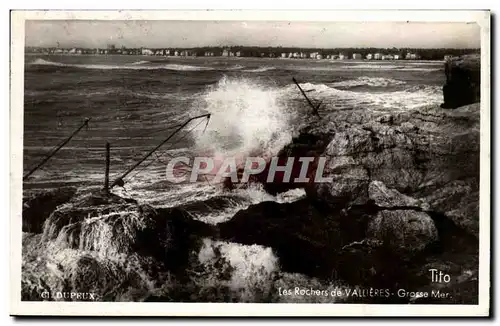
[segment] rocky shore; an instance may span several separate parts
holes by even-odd
[[[231,301],[226,292],[203,281],[207,273],[196,259],[206,239],[270,248],[277,257],[281,272],[302,274],[324,282],[341,282],[347,286],[388,290],[391,294],[401,289],[418,292],[436,290],[451,294],[445,298],[424,298],[389,296],[346,297],[345,302],[396,303],[477,303],[478,297],[480,111],[477,73],[479,61],[467,56],[446,62],[447,83],[443,90],[445,103],[440,107],[385,113],[364,109],[336,111],[319,119],[311,118],[292,141],[279,152],[281,158],[305,156],[326,157],[328,162],[323,176],[334,178],[332,182],[299,184],[261,181],[270,194],[279,194],[295,188],[305,188],[306,197],[291,203],[262,202],[239,211],[228,221],[213,226],[193,219],[191,212],[198,205],[172,208],[156,208],[127,199],[99,194],[81,194],[75,189],[69,188],[26,199],[23,214],[23,300],[39,300],[42,291],[96,291],[102,300],[128,300],[133,293],[142,292],[146,301]],[[264,286],[268,294],[253,298],[259,302],[275,302],[275,282]],[[450,282],[432,282],[430,275],[431,268],[450,275]],[[222,258],[213,268],[231,273]],[[300,171],[293,171],[292,180]]]

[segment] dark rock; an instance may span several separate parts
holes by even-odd
[[[277,166],[283,166],[287,164],[288,158],[294,157],[291,175],[289,181],[284,180],[285,173],[278,171],[274,174],[272,181],[268,181],[271,162],[267,162],[266,166],[261,173],[251,176],[249,182],[258,182],[262,184],[267,192],[274,195],[296,188],[306,188],[311,187],[315,179],[319,156],[323,152],[327,145],[330,137],[328,133],[321,133],[300,133],[297,137],[293,138],[291,143],[286,146],[276,155],[278,162]],[[311,157],[315,160],[310,162],[307,171],[306,177],[309,178],[309,182],[298,182],[294,180],[300,176],[302,164],[298,159],[302,157]]]
[[[425,213],[412,210],[382,210],[377,215],[368,225],[367,237],[381,241],[383,245],[396,255],[408,259],[410,259],[424,250],[428,246],[438,240],[438,233],[433,221],[430,216]]]
[[[394,255],[384,247],[382,241],[371,239],[365,239],[353,242],[341,248],[338,255],[336,268],[338,277],[354,285],[364,286],[376,288],[391,288],[396,284],[404,273],[396,267],[404,265],[400,262],[398,257]]]
[[[445,63],[446,84],[443,87],[444,102],[442,105],[443,108],[449,108],[453,109],[462,106],[478,102],[480,101],[480,54],[449,58]]]
[[[307,200],[299,200],[299,201],[287,204],[281,204],[274,202],[264,202],[251,206],[247,209],[237,212],[231,220],[218,225],[221,238],[230,241],[249,245],[256,244],[272,247],[279,258],[283,270],[315,276],[330,277],[334,274],[335,252],[334,248],[338,248],[349,241],[343,239],[339,227],[339,221],[323,213],[315,207]]]
[[[470,178],[463,180],[459,180],[453,181],[436,190],[426,197],[425,200],[428,201],[433,211],[441,213],[452,221],[458,226],[479,238],[479,185],[476,178]]]
[[[22,228],[23,232],[41,233],[44,222],[57,207],[69,201],[76,193],[76,188],[70,187],[66,187],[44,192],[33,196],[24,200],[23,204],[22,223]]]
[[[418,200],[403,194],[394,189],[388,188],[383,182],[377,181],[372,181],[368,187],[368,197],[379,207],[385,208],[404,207],[409,207],[420,208],[426,210],[430,209],[428,204],[422,200]]]
[[[365,204],[368,200],[368,188],[370,180],[368,172],[363,166],[357,165],[350,165],[339,167],[343,164],[337,161],[335,166],[329,171],[336,171],[328,176],[332,178],[332,182],[326,183],[319,183],[315,184],[315,192],[312,198],[320,198],[321,201],[333,207],[353,205],[360,205]],[[308,194],[313,194],[310,190]]]
[[[158,261],[172,268],[182,268],[187,261],[188,254],[200,244],[201,237],[215,235],[214,230],[210,225],[194,220],[187,210],[176,208],[162,208],[156,209],[147,205],[139,205],[117,196],[96,199],[95,195],[91,195],[74,200],[68,205],[57,208],[45,222],[42,242],[56,241],[59,247],[98,252],[106,256],[113,256],[121,254],[129,255],[135,253],[148,257],[152,257]]]

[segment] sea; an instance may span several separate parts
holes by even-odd
[[[112,182],[173,133],[179,125],[192,117],[207,113],[211,114],[210,120],[198,119],[191,122],[124,178],[124,185],[112,188],[114,193],[157,207],[172,207],[223,196],[229,201],[229,205],[212,209],[208,204],[206,210],[192,215],[205,223],[216,224],[228,220],[239,210],[263,201],[291,202],[305,196],[304,190],[297,189],[275,196],[268,194],[258,184],[228,192],[208,179],[176,184],[166,181],[166,169],[169,159],[178,156],[244,157],[257,152],[274,155],[295,136],[305,117],[310,116],[311,108],[293,81],[294,77],[314,104],[321,103],[320,114],[333,113],[338,110],[360,109],[387,112],[405,111],[443,103],[442,86],[445,82],[444,63],[440,61],[345,61],[257,58],[194,57],[190,58],[147,56],[25,55],[23,167],[25,174],[62,142],[89,117],[91,121],[45,164],[23,183],[24,196],[63,186],[76,186],[82,192],[103,188],[104,180],[106,142],[110,143],[110,178]],[[279,265],[269,248],[220,242],[222,251],[244,278],[250,268],[273,270]],[[234,286],[244,286],[244,281],[235,277]],[[200,251],[200,260],[207,259],[203,253],[209,252],[208,247]]]

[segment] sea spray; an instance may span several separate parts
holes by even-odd
[[[272,286],[275,273],[279,271],[278,259],[271,248],[267,248],[259,245],[242,245],[219,241],[215,241],[208,239],[204,239],[202,247],[198,255],[199,263],[203,265],[206,270],[213,270],[214,274],[196,281],[203,282],[202,288],[219,287],[227,287],[229,294],[234,301],[241,302],[264,302],[273,294],[273,290]],[[226,277],[222,278],[217,274],[221,272],[220,268],[212,269],[209,267],[218,264],[221,260],[225,262],[225,269]]]
[[[231,78],[224,76],[217,84],[210,86],[196,105],[195,109],[211,113],[211,119],[204,134],[197,137],[196,144],[199,151],[210,152],[221,159],[228,156],[244,158],[252,154],[270,155],[276,153],[287,143],[292,139],[292,128],[289,123],[291,116],[287,106],[280,98],[279,89],[266,86],[255,80],[243,78]]]

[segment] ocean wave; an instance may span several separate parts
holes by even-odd
[[[132,65],[138,65],[151,63],[151,61],[141,60],[143,61],[137,61],[130,64]]]
[[[95,64],[75,64],[56,62],[45,60],[39,58],[28,64],[31,65],[51,66],[64,67],[68,67],[84,69],[114,70],[126,69],[135,70],[157,70],[162,69],[162,70],[185,71],[197,71],[214,70],[214,68],[208,67],[177,64],[151,65],[145,65],[144,66],[145,62],[140,63],[138,62],[132,64],[124,65],[117,65]]]
[[[222,281],[220,277],[215,273],[204,276],[203,283],[218,287],[224,286],[229,288],[230,296],[237,299],[240,302],[255,302],[256,298],[264,296],[267,297],[274,294],[273,282],[277,273],[280,269],[279,260],[271,248],[258,245],[244,245],[221,241],[216,241],[205,238],[202,246],[198,254],[198,260],[205,270],[213,270],[221,272],[221,262],[224,262],[230,276],[228,280]]]
[[[185,100],[190,98],[190,95],[180,95],[176,93],[166,93],[144,92],[130,90],[118,87],[99,90],[82,90],[78,89],[60,90],[31,90],[25,91],[24,95],[27,97],[40,98],[46,96],[51,96],[55,98],[76,98],[80,97],[91,98],[101,96],[118,96],[136,98],[146,98],[156,100],[162,100],[174,98],[178,100]]]
[[[390,78],[376,77],[367,77],[363,76],[355,79],[348,80],[337,82],[330,84],[331,87],[345,87],[366,86],[383,87],[397,85],[402,85],[406,83],[403,81]]]
[[[387,70],[408,71],[437,71],[441,70],[440,68],[436,68],[426,67],[428,68],[420,67],[410,67],[406,66],[407,62],[402,65],[384,64],[365,64],[345,66],[344,68],[348,70],[350,69],[354,70],[358,69],[359,70]]]
[[[358,92],[339,89],[323,84],[302,83],[301,87],[306,90],[310,90],[309,96],[317,100],[323,101],[323,107],[350,108],[360,107],[360,106],[373,109],[389,109],[394,110],[403,109],[412,109],[422,107],[429,105],[438,105],[443,102],[441,86],[437,86],[423,85],[411,87],[403,90],[383,92]],[[299,98],[301,95],[297,93],[295,85],[289,85],[285,91],[288,96],[292,93]]]
[[[246,69],[242,71],[247,72],[255,72],[253,73],[265,72],[267,71],[277,69],[274,67],[257,67],[259,68],[251,69]]]
[[[223,77],[218,83],[207,88],[206,92],[193,105],[193,114],[204,113],[208,112],[212,114],[210,122],[203,137],[196,139],[198,148],[209,149],[219,157],[223,158],[229,155],[237,155],[243,157],[256,150],[263,152],[272,153],[276,152],[291,139],[291,130],[289,123],[291,114],[288,110],[286,105],[278,99],[280,89],[270,87],[248,78],[233,78]]]
[[[357,70],[361,71],[368,70],[375,70],[384,71],[388,70],[397,71],[417,71],[424,72],[441,71],[441,68],[429,67],[424,67],[406,66],[406,63],[401,65],[383,64],[360,64],[340,65],[336,63],[332,63],[331,65],[317,66],[289,66],[284,69],[296,71],[333,71],[331,72],[340,71],[350,71]]]
[[[235,65],[230,67],[228,67],[220,70],[232,71],[236,70],[240,70],[246,67],[242,66],[243,65]]]

